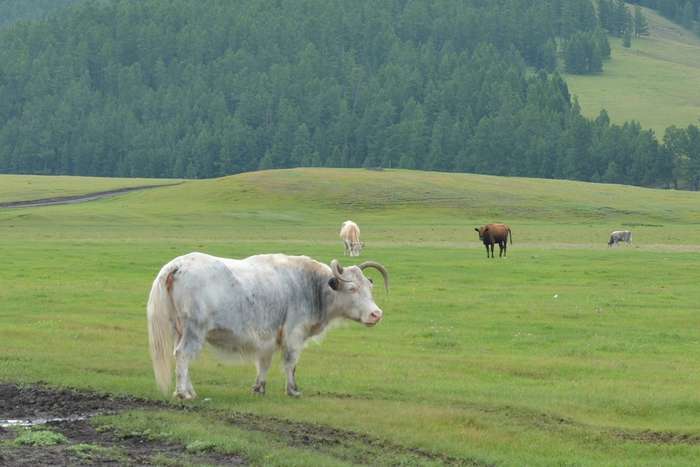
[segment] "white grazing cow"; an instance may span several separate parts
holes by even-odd
[[[279,348],[282,352],[287,381],[286,390],[291,397],[300,395],[295,378],[295,368],[305,341],[323,332],[330,322],[339,319],[350,319],[372,327],[382,319],[383,313],[372,297],[372,282],[362,274],[365,268],[376,268],[382,275],[388,292],[388,273],[381,264],[370,261],[344,268],[334,259],[329,266],[304,256],[288,256],[280,254],[259,255],[240,260],[215,257],[201,253],[191,253],[176,258],[163,266],[152,285],[147,308],[150,351],[157,384],[164,393],[168,391],[172,380],[172,358],[174,354],[176,373],[176,398],[189,399],[196,397],[188,372],[190,362],[195,359],[206,342],[225,355],[248,357],[255,360],[258,375],[252,391],[264,395],[267,374],[273,354]]]
[[[348,255],[352,257],[356,257],[360,255],[361,251],[364,246],[364,243],[360,241],[360,230],[357,224],[351,220],[347,220],[342,224],[339,236],[343,241],[345,250],[344,251],[344,255]]]
[[[609,248],[614,245],[618,245],[622,241],[626,242],[628,245],[631,244],[631,235],[632,235],[631,231],[613,231],[610,236],[608,243]]]

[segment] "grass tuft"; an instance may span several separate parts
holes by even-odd
[[[27,429],[18,435],[15,439],[15,443],[18,445],[43,446],[49,446],[66,443],[68,441],[66,437],[60,433],[57,433],[46,429],[38,430]]]

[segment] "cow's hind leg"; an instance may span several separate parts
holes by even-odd
[[[284,353],[284,364],[287,381],[286,391],[289,396],[296,397],[301,396],[301,392],[297,385],[295,376],[296,368],[300,353],[300,349],[287,348]]]
[[[255,384],[252,389],[254,394],[265,395],[267,374],[270,366],[274,349],[272,351],[263,353],[258,355],[256,362],[257,376]]]
[[[286,391],[289,396],[297,397],[302,394],[297,385],[295,375],[296,367],[304,341],[302,337],[296,333],[292,333],[287,336],[284,345],[284,352],[283,356],[285,372],[287,377],[287,382]]]
[[[200,335],[189,326],[186,326],[174,351],[176,366],[176,388],[174,396],[181,399],[188,400],[196,398],[196,393],[191,382],[189,372],[189,365],[191,361],[195,359],[201,350],[204,342],[204,337]]]

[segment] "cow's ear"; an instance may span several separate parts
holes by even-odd
[[[332,289],[337,291],[339,286],[339,282],[337,278],[333,277],[329,279],[328,284]]]

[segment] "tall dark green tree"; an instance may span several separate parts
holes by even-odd
[[[633,22],[634,26],[634,32],[636,37],[647,36],[649,35],[649,29],[648,22],[639,5],[635,5],[634,10],[634,18]]]
[[[623,38],[622,43],[623,47],[628,48],[632,47],[631,46],[631,39],[632,37],[631,28],[626,28],[623,34]]]

